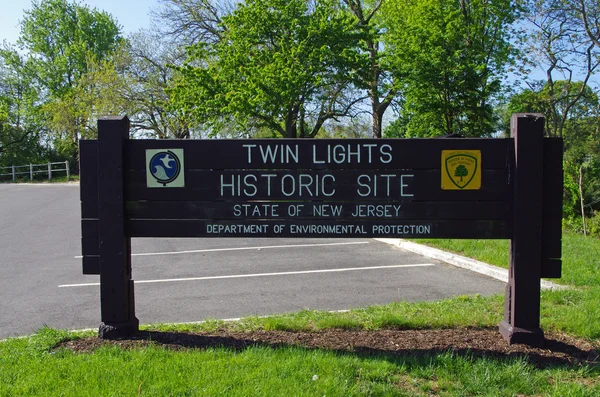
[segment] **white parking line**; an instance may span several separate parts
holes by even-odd
[[[398,268],[425,267],[436,266],[433,264],[427,263],[425,264],[416,264],[398,265],[384,266],[362,267],[352,268],[330,269],[299,271],[270,273],[248,274],[234,275],[216,276],[183,278],[148,280],[139,280],[133,282],[136,284],[164,283],[169,282],[196,281],[226,279],[245,278],[278,276],[307,274],[324,273],[345,272],[352,271],[389,269]],[[83,283],[81,284],[73,284],[59,285],[58,288],[78,287],[97,286],[101,283]]]
[[[370,243],[367,241],[363,241],[359,242],[351,242],[335,243],[313,244],[284,245],[270,246],[246,247],[223,248],[211,249],[165,252],[143,253],[134,253],[130,255],[135,256],[144,256],[167,255],[173,255],[195,253],[213,252],[228,251],[251,250],[271,249],[284,248],[292,248],[311,247],[328,246],[349,245],[366,244]],[[83,256],[75,256],[74,259],[81,259]]]

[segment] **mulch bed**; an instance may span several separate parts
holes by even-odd
[[[311,349],[322,349],[366,355],[375,354],[423,356],[429,356],[451,351],[459,355],[479,357],[483,356],[496,358],[527,357],[528,361],[539,367],[560,365],[575,366],[600,364],[600,343],[574,338],[563,334],[547,333],[544,346],[540,348],[517,344],[509,345],[500,335],[496,328],[457,328],[453,329],[409,330],[386,330],[372,331],[332,329],[313,332],[260,331],[246,332],[235,332],[223,330],[212,333],[191,333],[144,331],[131,338],[116,340],[105,340],[95,337],[86,338],[62,343],[56,348],[65,348],[82,353],[91,353],[100,346],[115,345],[127,349],[144,347],[153,345],[175,350],[198,349],[221,347],[238,350],[253,346],[266,346],[274,348],[286,346],[296,346]]]

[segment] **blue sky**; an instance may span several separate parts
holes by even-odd
[[[125,35],[143,28],[150,28],[150,10],[158,8],[158,0],[77,0],[78,3],[110,13],[118,22],[121,26]],[[23,19],[23,11],[31,9],[31,0],[4,0],[0,12],[0,42],[5,41],[14,44],[18,38],[20,30],[19,25],[19,21]]]

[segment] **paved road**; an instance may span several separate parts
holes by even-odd
[[[489,278],[428,259],[370,239],[250,239],[214,238],[210,239],[135,239],[132,243],[135,286],[136,314],[142,323],[198,321],[209,318],[217,319],[288,312],[305,308],[335,310],[400,301],[434,300],[461,294],[479,293],[485,295],[503,292],[503,283]],[[96,328],[100,321],[98,276],[82,276],[80,255],[79,186],[75,184],[53,185],[20,185],[0,184],[0,338],[32,333],[44,325],[59,328]]]

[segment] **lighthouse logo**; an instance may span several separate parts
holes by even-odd
[[[156,150],[146,150],[146,154],[147,170],[146,174],[147,178],[147,187],[184,187],[183,162],[183,149],[160,149]]]

